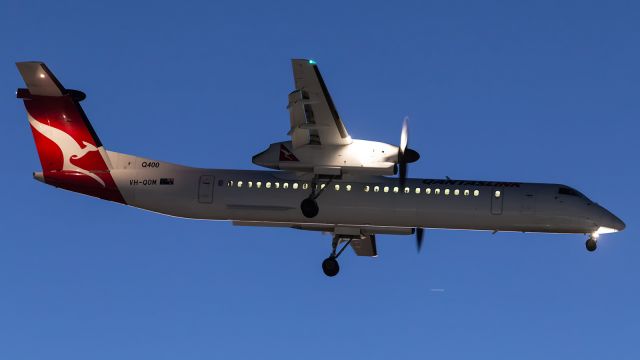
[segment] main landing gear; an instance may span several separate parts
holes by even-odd
[[[586,248],[589,252],[592,252],[596,250],[597,248],[597,238],[593,236],[590,236],[587,240],[585,244]]]
[[[337,253],[336,252],[338,246],[340,242],[340,237],[336,235],[332,241],[332,251],[329,257],[325,259],[322,263],[322,267],[323,271],[326,276],[332,277],[338,274],[339,270],[339,264],[337,259],[342,253],[350,243],[352,240],[350,237],[347,241]]]
[[[317,196],[312,195],[302,201],[300,207],[302,212],[304,216],[308,218],[312,218],[316,216],[319,212],[319,208],[316,200],[315,199]]]
[[[308,218],[312,218],[316,216],[319,212],[319,207],[316,200],[320,195],[325,188],[321,186],[319,190],[317,189],[318,185],[319,176],[314,174],[311,184],[311,194],[301,202],[300,207],[302,212],[304,216]],[[325,185],[326,188],[333,179],[333,177],[330,177],[328,182]]]

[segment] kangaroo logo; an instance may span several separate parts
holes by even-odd
[[[90,177],[102,185],[102,187],[107,187],[106,186],[103,180],[95,174],[90,172],[71,163],[70,159],[79,159],[83,157],[88,153],[99,150],[95,146],[84,141],[83,142],[84,147],[81,147],[75,139],[63,131],[51,126],[42,123],[36,120],[31,115],[27,115],[31,126],[44,136],[55,143],[60,149],[63,155],[63,163],[62,170],[65,170],[78,172]]]
[[[279,160],[282,161],[299,161],[297,157],[288,149],[282,144],[280,144],[280,149]]]

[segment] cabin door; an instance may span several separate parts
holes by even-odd
[[[493,188],[491,196],[491,213],[495,215],[500,215],[503,211],[503,207],[504,191],[498,188]]]
[[[213,203],[213,193],[214,177],[209,175],[204,175],[199,178],[198,195],[198,203]]]

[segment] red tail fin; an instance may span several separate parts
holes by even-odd
[[[109,171],[109,159],[79,103],[86,97],[83,92],[65,89],[44,64],[40,62],[19,62],[17,66],[26,84],[28,89],[18,89],[17,97],[23,99],[42,166],[44,181],[49,184],[93,196],[124,203],[123,199]]]

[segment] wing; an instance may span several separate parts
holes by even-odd
[[[301,59],[292,59],[292,65],[296,90],[289,94],[288,108],[290,112],[290,121],[291,127],[288,134],[292,137],[293,147],[295,148],[309,144],[314,145],[343,145],[350,144],[352,140],[340,118],[320,73],[317,65],[313,60]]]

